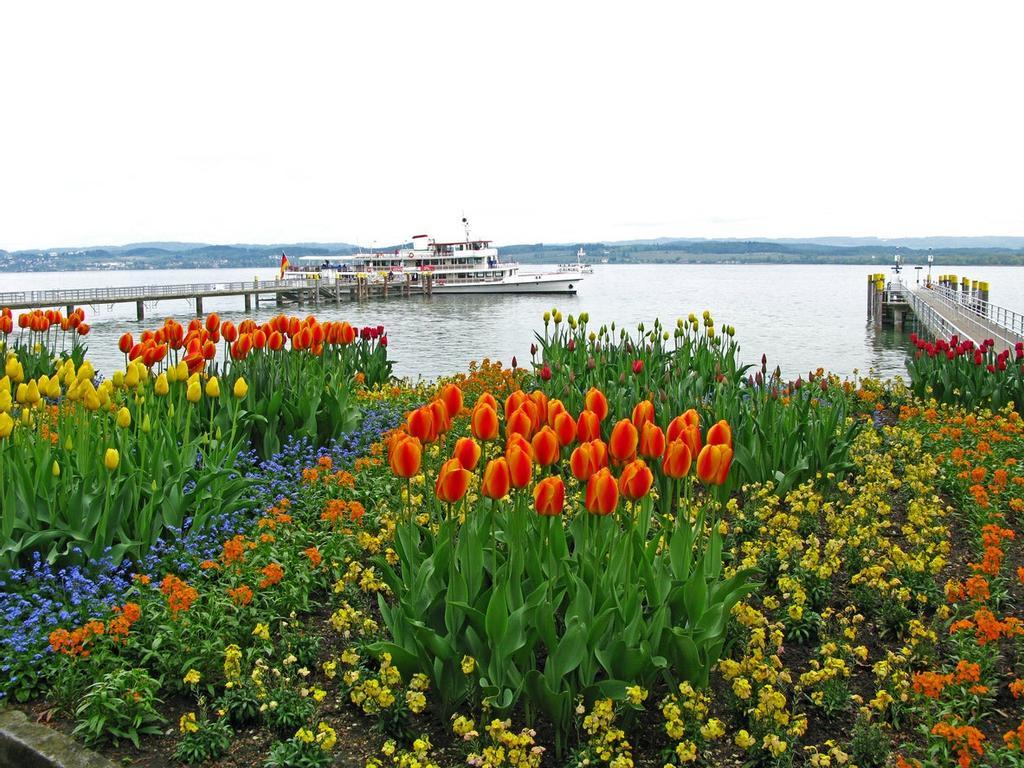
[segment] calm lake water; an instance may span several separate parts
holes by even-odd
[[[659,317],[668,326],[691,312],[711,311],[717,323],[735,325],[745,362],[759,361],[763,352],[791,378],[820,366],[844,376],[871,371],[886,377],[904,373],[909,344],[908,332],[876,331],[866,322],[866,275],[883,268],[865,266],[805,265],[596,265],[594,274],[583,279],[577,296],[439,296],[383,300],[291,309],[298,314],[314,313],[322,319],[345,319],[356,325],[384,324],[389,334],[389,349],[397,375],[429,378],[465,370],[470,361],[490,357],[508,364],[515,354],[522,365],[528,364],[534,331],[543,331],[542,313],[555,306],[566,315],[589,311],[592,325],[614,322],[627,327]],[[247,269],[10,273],[0,278],[0,291],[236,281],[275,278],[276,270]],[[105,372],[123,364],[115,342],[126,329],[136,335],[170,315],[184,321],[193,316],[194,305],[186,300],[147,304],[147,321],[136,322],[134,304],[87,307],[91,326],[90,358]],[[954,273],[991,282],[991,301],[1021,312],[1024,295],[1024,267],[960,268],[944,266],[932,273]],[[204,310],[237,322],[244,317],[242,296],[204,302]],[[252,315],[261,320],[277,313],[271,305]],[[522,271],[545,271],[543,267],[529,266]],[[914,282],[912,268],[904,276]]]

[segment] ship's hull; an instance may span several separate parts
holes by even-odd
[[[444,284],[435,281],[432,290],[436,294],[576,294],[581,276],[549,275],[521,275],[500,281],[465,282]]]

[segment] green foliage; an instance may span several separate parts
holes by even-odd
[[[159,724],[165,720],[156,710],[155,706],[162,701],[155,696],[161,684],[142,668],[123,668],[107,673],[89,687],[75,712],[76,726],[73,733],[92,745],[110,739],[115,745],[122,740],[128,740],[138,749],[140,734],[159,735],[161,731]]]
[[[886,764],[890,753],[889,741],[885,732],[879,724],[870,722],[863,717],[859,717],[854,727],[849,746],[851,762],[863,768],[880,768]]]
[[[218,759],[226,754],[230,746],[234,734],[229,724],[223,720],[214,720],[204,719],[196,724],[196,730],[184,733],[180,739],[175,749],[174,754],[175,759],[187,765],[198,765]]]
[[[263,711],[263,716],[265,724],[279,735],[283,736],[288,733],[292,733],[305,724],[309,722],[316,710],[315,702],[311,698],[303,696],[293,688],[283,684],[269,690]]]

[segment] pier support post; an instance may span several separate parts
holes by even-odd
[[[66,316],[70,316],[72,314],[74,310],[74,306],[72,305],[67,305],[65,309],[66,309],[65,314]]]
[[[141,301],[136,301],[136,306],[137,320],[141,322],[145,319],[145,311],[144,302],[140,300]]]
[[[244,293],[244,308],[246,312],[250,312],[252,308],[252,295],[249,293]]]
[[[894,328],[898,329],[902,329],[903,325],[903,313],[901,309],[893,308],[893,320]]]
[[[197,317],[203,317],[203,301],[201,296],[197,296],[195,299],[196,313]]]

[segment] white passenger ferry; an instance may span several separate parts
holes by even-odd
[[[471,239],[467,222],[463,218],[467,239],[456,242],[437,242],[426,234],[413,236],[411,247],[324,259],[320,257],[301,257],[302,262],[322,262],[317,266],[290,266],[287,273],[302,275],[317,273],[322,280],[349,281],[363,276],[374,282],[385,280],[398,284],[420,282],[428,273],[432,278],[432,293],[437,294],[530,294],[543,293],[576,294],[582,273],[537,273],[521,272],[518,262],[502,262],[492,241]]]
[[[576,255],[576,262],[559,264],[558,269],[558,273],[574,273],[583,275],[588,274],[593,274],[593,266],[585,261],[586,253],[583,247],[580,247]]]

